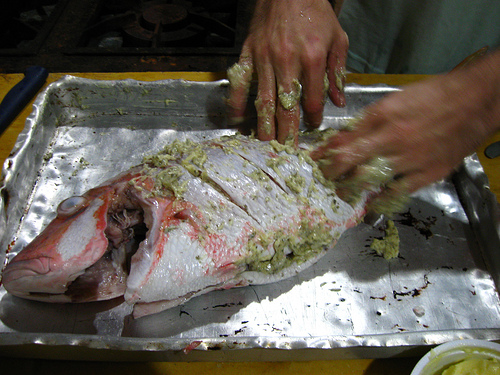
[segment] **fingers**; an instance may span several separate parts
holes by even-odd
[[[364,192],[369,191],[372,195],[370,209],[380,213],[389,214],[403,210],[409,198],[410,194],[435,181],[446,177],[456,162],[434,153],[429,149],[424,149],[419,142],[415,143],[411,142],[405,143],[395,131],[387,128],[382,116],[370,115],[372,121],[361,120],[361,124],[369,124],[366,129],[363,125],[354,132],[341,132],[331,138],[323,145],[311,153],[311,157],[318,162],[320,168],[326,178],[335,182],[338,188],[337,192],[340,197],[348,202],[354,200]],[[419,137],[411,137],[413,141]],[[440,162],[436,164],[436,157]]]
[[[252,78],[253,68],[253,60],[250,49],[246,46],[244,46],[240,56],[239,62],[235,64],[228,70],[227,74],[230,86],[229,87],[229,96],[227,101],[228,109],[228,116],[230,124],[237,124],[243,121],[247,100],[249,90]]]
[[[354,124],[352,131],[340,131],[311,153],[311,157],[318,162],[320,168],[327,179],[335,181],[339,197],[349,203],[354,202],[366,191],[372,192],[373,201],[371,209],[380,213],[387,213],[394,212],[404,205],[405,201],[399,198],[407,195],[405,170],[398,170],[397,154],[392,147],[386,147],[391,135],[380,125],[384,123],[383,116],[378,115],[374,112],[367,112],[364,117]],[[404,190],[405,194],[399,193]]]
[[[306,52],[302,63],[304,90],[304,96],[302,102],[304,113],[304,122],[308,127],[316,128],[320,126],[323,118],[323,112],[326,93],[336,106],[343,107],[346,105],[344,90],[346,79],[346,72],[345,67],[348,48],[348,38],[346,33],[342,32],[332,45],[326,57],[321,50],[311,50]]]
[[[344,90],[346,79],[346,68],[345,70],[348,49],[349,43],[348,38],[346,33],[342,33],[332,47],[328,56],[327,67],[327,74],[330,85],[329,86],[328,94],[332,102],[339,107],[344,107],[346,104]]]
[[[263,49],[256,50],[256,56],[259,63],[256,67],[259,81],[256,105],[258,117],[258,137],[262,140],[277,139],[281,144],[290,139],[296,144],[298,140],[298,132],[300,120],[300,100],[302,93],[302,87],[299,81],[300,70],[295,53],[295,51],[284,43],[280,54],[273,50]]]
[[[298,141],[298,133],[300,121],[300,102],[302,87],[297,78],[289,79],[291,78],[281,79],[285,83],[279,83],[280,79],[278,76],[278,102],[276,110],[276,120],[278,124],[278,130],[277,138],[278,142],[285,143],[291,140],[295,145]]]
[[[387,136],[384,131],[380,126],[383,121],[382,117],[375,115],[370,112],[365,117],[354,124],[354,130],[350,131],[341,131],[330,138],[326,142],[311,153],[312,159],[318,162],[323,173],[327,179],[335,180],[365,163],[375,155],[386,156],[391,154],[391,150],[384,148],[385,140]]]
[[[321,125],[323,118],[323,111],[326,97],[329,86],[328,78],[326,74],[326,56],[321,53],[321,51],[310,51],[306,56],[302,62],[303,70],[302,78],[303,86],[303,95],[302,99],[303,117],[305,125],[309,128],[317,128]]]
[[[257,122],[257,134],[259,139],[263,141],[268,141],[276,139],[275,114],[276,114],[276,103],[275,99],[276,95],[276,85],[274,72],[270,64],[265,64],[257,66],[257,73],[259,78],[258,85],[258,90],[257,97],[255,101],[255,105],[258,119]]]

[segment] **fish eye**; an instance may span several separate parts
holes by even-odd
[[[79,211],[85,204],[87,200],[87,199],[81,196],[75,196],[68,198],[61,202],[58,207],[56,212],[60,215],[67,216],[71,215]]]

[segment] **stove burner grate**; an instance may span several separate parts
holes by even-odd
[[[211,8],[206,6],[203,1],[189,1],[179,0],[173,1],[157,0],[134,3],[130,8],[111,6],[104,10],[98,20],[89,26],[85,31],[81,47],[94,47],[106,49],[115,49],[131,47],[151,48],[168,47],[233,47],[235,42],[235,28],[231,23],[236,19],[236,1],[226,1],[224,9]]]

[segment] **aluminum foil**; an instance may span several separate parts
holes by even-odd
[[[400,257],[389,261],[376,255],[369,247],[372,240],[383,236],[382,230],[363,223],[345,233],[335,248],[316,264],[294,277],[277,283],[212,292],[161,313],[138,319],[131,318],[131,307],[119,299],[104,302],[59,305],[24,300],[12,296],[0,287],[0,354],[54,358],[148,360],[299,360],[393,356],[423,352],[430,346],[459,338],[500,339],[500,301],[496,285],[499,280],[499,231],[496,199],[487,187],[487,179],[476,157],[471,155],[452,178],[436,183],[414,194],[408,210],[393,217],[401,239]],[[39,96],[11,155],[5,162],[1,189],[0,260],[4,264],[34,238],[54,216],[58,203],[71,195],[77,195],[140,162],[145,155],[157,152],[175,138],[201,140],[237,132],[226,125],[225,110],[226,81],[200,83],[175,80],[151,82],[90,80],[67,76],[50,86]],[[397,89],[393,87],[348,85],[346,89],[348,107],[339,109],[327,103],[323,127],[341,127],[368,104]],[[250,111],[248,125],[255,124],[255,114]]]

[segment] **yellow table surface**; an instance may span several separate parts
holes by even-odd
[[[94,362],[15,358],[0,358],[0,374],[16,375],[21,374],[48,374],[52,375],[65,374],[117,374],[121,375],[136,374],[207,374],[216,373],[220,375],[236,374],[240,375],[253,374],[297,374],[368,375],[408,375],[419,358],[365,359],[359,359],[303,362],[299,360],[292,362],[249,362],[233,363],[187,362],[118,362]],[[146,72],[142,73],[70,73],[76,76],[95,79],[124,79],[129,78],[146,81],[166,79],[184,79],[196,81],[209,81],[225,78],[225,73],[185,72]],[[378,83],[385,83],[391,85],[403,85],[423,79],[426,76],[414,75],[375,75],[349,74],[348,82],[366,85]],[[31,111],[31,102],[13,122],[0,138],[0,161],[1,165],[12,149],[19,133],[23,129],[25,120]],[[500,159],[487,159],[483,153],[485,146],[500,139],[500,134],[497,134],[476,151],[490,181],[490,189],[500,198]],[[0,74],[0,98],[4,97],[11,88],[23,78],[23,74]],[[61,78],[63,74],[51,73],[47,80],[48,84]]]

